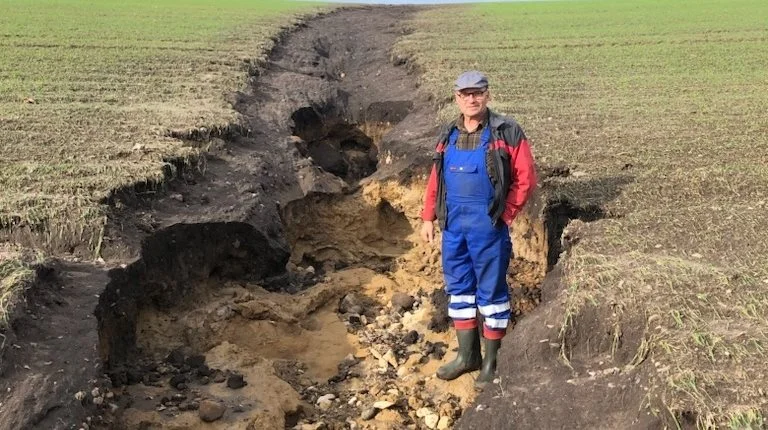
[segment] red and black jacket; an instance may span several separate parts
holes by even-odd
[[[488,146],[489,174],[495,193],[488,212],[494,224],[502,221],[509,225],[522,209],[536,186],[537,181],[533,157],[526,136],[517,122],[513,119],[496,114],[489,110],[488,124],[491,128],[491,141]],[[433,158],[433,165],[427,186],[422,217],[426,222],[438,219],[441,229],[445,229],[447,211],[446,206],[446,194],[443,173],[443,160],[450,136],[456,126],[455,121],[445,126],[441,132]]]

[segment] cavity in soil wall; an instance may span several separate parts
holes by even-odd
[[[193,291],[199,282],[212,276],[234,279],[258,279],[281,272],[288,260],[289,252],[285,243],[278,239],[269,237],[247,223],[212,223],[208,224],[178,224],[161,231],[146,239],[142,247],[142,258],[123,269],[115,269],[110,272],[111,281],[100,296],[96,314],[99,324],[99,350],[106,367],[114,367],[130,361],[135,356],[136,336],[136,321],[138,310],[145,306],[171,307]]]

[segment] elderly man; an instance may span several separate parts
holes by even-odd
[[[452,380],[467,372],[481,369],[475,384],[480,389],[494,379],[497,353],[511,316],[510,299],[506,276],[511,254],[509,227],[528,199],[536,185],[534,162],[525,134],[515,120],[494,113],[487,107],[490,97],[487,76],[477,71],[468,71],[459,76],[454,85],[455,99],[461,113],[458,119],[449,123],[439,137],[424,201],[422,239],[430,243],[434,240],[434,221],[438,219],[442,234],[442,261],[446,290],[450,297],[448,313],[454,324],[459,346],[457,357],[437,370],[437,377],[446,380]],[[485,356],[481,357],[480,335],[477,326],[477,310],[482,315]]]

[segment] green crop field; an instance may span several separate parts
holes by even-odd
[[[655,370],[648,399],[667,417],[691,410],[701,427],[757,428],[766,410],[768,327],[768,43],[768,2],[759,0],[671,2],[642,0],[517,3],[429,10],[410,23],[414,31],[396,49],[412,57],[423,72],[423,87],[448,103],[452,79],[463,69],[479,68],[490,74],[494,108],[518,118],[532,141],[537,161],[544,166],[569,165],[572,176],[546,179],[550,200],[567,199],[580,205],[599,204],[609,216],[579,228],[580,241],[564,262],[570,312],[563,317],[563,333],[572,329],[571,323],[586,306],[614,307],[616,335],[633,314],[648,322],[638,359],[646,358]],[[444,117],[455,114],[450,105],[442,111]]]
[[[104,218],[98,202],[113,189],[138,182],[161,179],[164,160],[192,155],[196,149],[182,146],[180,141],[169,137],[170,130],[183,132],[200,127],[222,127],[237,120],[236,114],[225,100],[227,94],[244,87],[249,68],[257,67],[280,28],[320,8],[299,2],[252,0],[201,1],[153,0],[118,1],[62,0],[0,0],[0,188],[0,226],[15,225],[42,232],[47,246],[92,242]]]

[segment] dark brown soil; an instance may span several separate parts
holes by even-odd
[[[97,338],[96,321],[92,310],[108,278],[105,269],[88,264],[60,261],[37,268],[37,281],[27,292],[25,305],[16,310],[5,339],[0,366],[0,427],[10,429],[26,429],[33,428],[58,429],[77,428],[88,416],[97,415],[97,410],[90,402],[90,394],[79,401],[74,398],[77,391],[88,390],[100,382],[94,380],[100,373],[101,367],[96,349]]]
[[[559,332],[565,313],[560,268],[556,267],[548,275],[543,286],[543,304],[520,320],[512,332],[505,337],[499,356],[497,384],[492,384],[477,397],[474,407],[468,409],[457,424],[458,429],[658,429],[665,427],[660,419],[650,414],[644,406],[647,399],[644,384],[648,379],[642,365],[634,368],[626,367],[632,360],[642,338],[644,326],[641,320],[626,325],[630,328],[624,331],[616,353],[611,355],[612,334],[607,326],[612,316],[600,314],[593,308],[582,313],[572,332],[580,335],[565,337],[571,369],[562,362]]]

